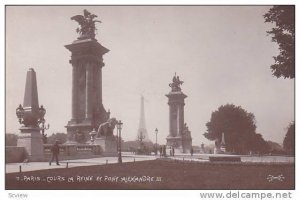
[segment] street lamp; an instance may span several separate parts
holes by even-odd
[[[118,145],[118,163],[122,163],[121,147],[121,131],[123,123],[122,124],[121,120],[119,120],[116,125],[117,125],[117,129]]]
[[[155,155],[157,155],[157,139],[158,129],[157,128],[155,129],[156,139],[155,151]]]
[[[19,123],[22,124],[23,122],[24,112],[25,114],[24,109],[20,103],[19,107],[17,107],[16,112],[16,114],[19,120]]]
[[[45,134],[45,130],[47,130],[51,127],[50,126],[49,124],[45,125],[45,119],[42,119],[41,122],[40,128],[42,132],[43,143],[46,144],[47,142],[47,134]]]

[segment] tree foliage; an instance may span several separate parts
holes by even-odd
[[[66,142],[67,140],[67,134],[65,133],[55,133],[55,134],[53,133],[52,135],[47,137],[47,143],[50,144],[54,144],[57,139],[61,144]]]
[[[274,76],[278,77],[291,78],[295,78],[295,6],[284,5],[286,6],[273,6],[264,16],[266,22],[275,23],[275,27],[271,31],[267,31],[268,34],[272,35],[272,41],[278,43],[279,47],[279,51],[280,51],[278,56],[274,57],[275,64],[271,65],[272,72]]]
[[[225,140],[226,146],[226,150],[231,152],[243,154],[243,153],[247,153],[250,151],[257,151],[261,152],[266,150],[264,146],[268,146],[263,139],[260,134],[256,134],[256,125],[255,118],[253,114],[248,112],[239,106],[236,106],[232,104],[227,104],[219,107],[217,111],[212,112],[210,121],[206,123],[207,130],[204,134],[205,137],[210,140],[221,141],[222,133],[224,133]]]
[[[251,150],[253,153],[260,154],[264,154],[269,152],[270,148],[268,142],[264,140],[261,134],[254,134],[251,142],[252,145]]]
[[[293,121],[289,126],[285,137],[283,142],[283,146],[285,150],[288,154],[290,154],[294,155],[295,151],[295,124]]]
[[[286,154],[283,148],[283,146],[278,143],[271,141],[267,141],[267,142],[269,146],[269,152],[273,155],[282,155]]]

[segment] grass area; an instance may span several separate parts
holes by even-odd
[[[67,169],[53,169],[28,172],[6,174],[6,189],[295,189],[295,183],[294,164],[255,164],[231,164],[205,163],[155,160],[153,161],[146,161],[118,164],[114,164],[71,168]],[[281,174],[285,177],[283,181],[275,179],[270,183],[267,179],[267,175],[277,176]]]

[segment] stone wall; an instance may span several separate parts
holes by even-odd
[[[6,163],[23,162],[25,160],[27,152],[26,151],[24,147],[10,146],[6,146],[5,149],[5,161]]]

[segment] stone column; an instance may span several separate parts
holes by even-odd
[[[99,68],[98,66],[98,88],[99,102],[96,102],[102,104],[102,65],[101,63]]]
[[[76,121],[76,120],[78,117],[78,111],[77,113],[78,105],[78,65],[77,67],[74,63],[73,65],[72,74],[72,121]]]
[[[99,102],[101,99],[101,85],[99,85],[101,77],[101,69],[103,66],[103,55],[107,53],[109,50],[103,46],[94,39],[90,38],[80,39],[76,40],[71,44],[64,46],[72,53],[70,62],[73,66],[78,68],[72,72],[73,76],[72,102],[72,117],[66,126],[68,134],[72,134],[78,130],[79,131],[87,136],[94,126],[104,122],[103,118],[106,114],[105,110],[101,102]],[[77,119],[74,122],[73,118]]]
[[[172,136],[172,104],[169,104],[169,136]]]
[[[182,134],[184,123],[184,115],[183,110],[184,112],[183,106],[184,105],[180,104],[178,106],[178,121],[179,131],[178,136],[181,136]]]
[[[86,104],[85,111],[85,119],[91,119],[92,117],[92,96],[93,76],[93,69],[91,63],[87,63],[86,70],[86,89],[85,100]]]
[[[177,116],[176,121],[177,126],[176,131],[176,136],[180,136],[180,118],[179,105],[176,105],[176,114],[177,114],[176,118]]]

